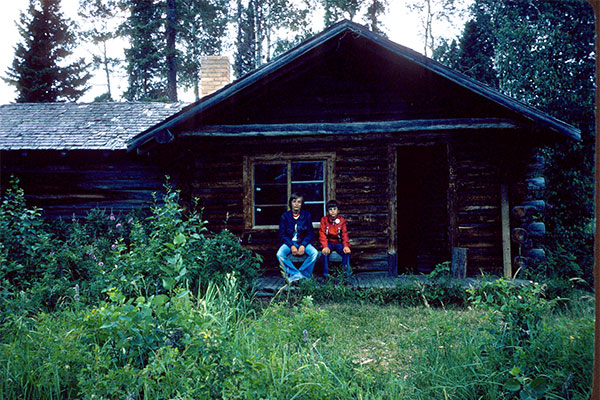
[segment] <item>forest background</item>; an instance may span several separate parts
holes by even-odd
[[[106,91],[94,101],[126,100],[131,101],[176,101],[181,90],[192,91],[198,97],[201,74],[200,58],[207,55],[232,54],[234,78],[238,78],[276,57],[288,49],[342,18],[352,19],[385,36],[389,30],[383,22],[392,5],[386,0],[80,0],[76,21],[65,17],[59,0],[29,0],[29,6],[22,12],[18,23],[21,39],[16,46],[12,66],[1,76],[17,89],[17,101],[76,101],[86,93],[93,72],[104,78]],[[497,90],[582,129],[582,141],[562,142],[541,151],[546,167],[546,263],[534,271],[523,271],[525,275],[576,278],[592,284],[593,204],[594,79],[594,19],[591,7],[585,1],[489,0],[410,0],[403,4],[415,15],[414,24],[420,35],[423,53]],[[113,85],[124,77],[127,83],[121,99],[114,91]],[[457,36],[445,34],[444,26],[456,25],[463,20]],[[93,52],[90,59],[78,55],[81,45]],[[123,48],[123,57],[114,57],[109,49]],[[387,26],[395,26],[394,20],[387,20]]]

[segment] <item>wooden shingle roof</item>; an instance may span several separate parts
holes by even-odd
[[[100,102],[96,103],[17,103],[0,105],[0,150],[126,150],[128,140],[183,109],[186,104],[182,103],[132,102],[125,103],[116,102]]]

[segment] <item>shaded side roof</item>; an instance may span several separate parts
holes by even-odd
[[[119,150],[126,149],[127,140],[183,109],[186,104],[178,103],[133,102],[129,103],[110,102],[98,103],[17,103],[0,105],[0,150]]]
[[[368,63],[374,55],[392,69],[378,74],[370,81],[360,78],[360,84],[367,82],[372,87],[381,86],[394,96],[391,106],[399,105],[403,101],[409,105],[416,104],[416,110],[422,112],[423,106],[409,97],[402,99],[405,93],[418,94],[419,84],[426,91],[431,92],[442,85],[465,98],[469,97],[485,114],[475,116],[495,117],[504,116],[523,122],[532,129],[541,130],[575,139],[581,138],[579,129],[523,103],[500,93],[477,81],[403,46],[397,44],[351,21],[342,21],[311,38],[272,61],[211,95],[202,99],[173,116],[133,138],[129,143],[130,150],[151,145],[168,132],[168,136],[193,131],[200,133],[209,125],[229,125],[283,123],[333,123],[366,122],[374,119],[360,119],[353,115],[325,119],[311,112],[310,119],[288,118],[292,103],[287,100],[295,95],[299,102],[317,104],[322,92],[331,87],[338,93],[345,94],[334,86],[338,81],[342,89],[346,90],[345,82],[358,82],[352,79],[356,65]],[[383,121],[422,119],[422,115],[400,115],[395,108],[389,116],[382,116]],[[326,100],[322,106],[329,112],[335,103]],[[305,96],[307,84],[318,89],[310,89],[310,96]],[[454,118],[454,114],[426,118]],[[349,71],[348,78],[339,72],[344,70]],[[403,91],[402,85],[411,87],[411,91]],[[278,111],[277,106],[287,111],[285,115]],[[379,113],[381,102],[375,101]],[[413,79],[420,76],[427,79]],[[372,65],[374,71],[378,65]],[[362,88],[355,84],[357,90]]]

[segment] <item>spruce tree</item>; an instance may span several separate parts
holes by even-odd
[[[86,84],[91,75],[86,71],[87,65],[83,59],[79,59],[64,66],[64,62],[72,55],[76,42],[73,24],[65,18],[60,8],[60,0],[30,0],[27,12],[21,12],[18,28],[23,40],[16,45],[14,58],[12,66],[8,69],[5,81],[16,87],[18,93],[17,102],[39,102],[74,101],[81,97],[88,88]]]
[[[122,28],[122,32],[129,40],[131,47],[125,50],[126,66],[128,77],[128,88],[124,95],[127,100],[150,101],[167,100],[165,41],[164,33],[161,32],[163,24],[162,11],[162,4],[154,0],[126,0],[130,13],[129,17]]]

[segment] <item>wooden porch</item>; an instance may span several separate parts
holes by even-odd
[[[391,277],[386,274],[359,274],[352,275],[349,281],[336,284],[346,284],[358,290],[373,288],[394,288],[403,283],[413,283],[417,282],[426,283],[432,282],[426,275],[402,275],[395,277]],[[255,279],[256,297],[272,297],[279,291],[286,286],[286,280],[281,276],[264,276]],[[476,284],[477,278],[461,278],[457,279],[465,288]],[[325,284],[320,282],[320,277],[312,279],[317,279],[317,284]],[[294,290],[296,287],[292,287]]]

